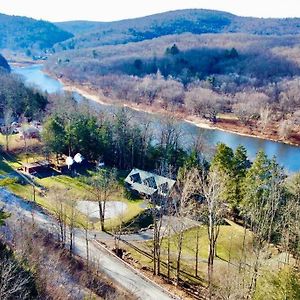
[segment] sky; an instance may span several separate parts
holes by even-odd
[[[103,21],[110,21],[143,16],[166,11],[187,8],[200,8],[221,10],[233,13],[242,16],[269,17],[300,17],[300,0],[0,0],[0,12],[5,14],[25,16],[52,21],[86,20]]]

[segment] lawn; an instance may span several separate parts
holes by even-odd
[[[21,140],[18,134],[14,134],[9,136],[9,149],[10,151],[21,152],[25,153],[24,148],[25,150],[25,145],[24,140]],[[26,145],[28,149],[39,147],[41,144],[41,142],[37,139],[27,139],[26,141]],[[0,143],[3,147],[5,150],[6,141],[6,137],[2,134],[0,134]]]
[[[220,228],[220,233],[218,238],[216,255],[221,259],[226,260],[236,260],[240,258],[242,254],[242,247],[244,235],[244,228],[228,220],[228,225],[222,225]],[[199,231],[199,256],[203,259],[207,259],[209,244],[207,233],[207,227],[202,226],[198,228],[193,228],[185,232],[184,237],[183,257],[192,257],[195,255],[196,247],[196,239],[197,231]],[[247,230],[246,239],[246,251],[250,250],[251,240],[251,233]],[[171,242],[171,249],[174,250],[176,249],[176,235]]]
[[[199,257],[198,273],[200,277],[205,278],[207,270],[207,263],[209,244],[207,236],[207,228],[203,226],[199,226],[201,227],[188,229],[184,233],[182,256],[182,268],[187,274],[184,275],[184,279],[189,279],[189,281],[197,283],[201,282],[201,280],[194,277],[195,271],[196,241],[197,230],[199,234],[199,250],[198,259]],[[215,260],[215,270],[221,272],[228,264],[228,260],[232,264],[238,264],[243,254],[242,248],[244,237],[244,228],[228,220],[228,225],[222,225],[220,229],[220,233],[217,244],[217,257]],[[138,260],[142,266],[147,266],[148,268],[152,268],[152,259],[147,257],[130,247],[126,246],[124,247],[130,252],[134,259]],[[175,277],[175,269],[177,258],[177,236],[176,234],[171,237],[170,244],[171,259],[174,269],[171,273]],[[252,256],[251,244],[252,242],[252,234],[247,229],[245,241],[245,252],[248,257]],[[138,248],[150,254],[152,246],[152,241],[148,241],[146,242],[138,242],[134,243]],[[167,263],[167,246],[168,242],[166,238],[162,241],[162,260]],[[162,265],[162,271],[166,276],[166,268]]]
[[[127,223],[131,220],[135,218],[138,214],[144,210],[141,207],[142,202],[143,204],[143,200],[128,200],[124,198],[119,199],[119,198],[116,200],[125,202],[128,206],[126,212],[118,217],[111,219],[106,220],[105,222],[105,226],[107,230],[112,230],[115,228],[118,230],[123,223]],[[98,227],[101,224],[97,224]]]
[[[220,226],[220,232],[217,244],[216,258],[214,264],[214,270],[216,278],[220,278],[224,277],[226,272],[230,269],[237,271],[240,263],[246,258],[247,264],[252,265],[254,256],[252,245],[253,243],[253,234],[247,229],[244,237],[245,231],[243,227],[231,221],[227,220],[228,224]],[[207,276],[207,263],[209,246],[209,242],[207,236],[207,228],[203,226],[187,229],[184,233],[182,253],[181,268],[184,272],[180,275],[183,280],[188,280],[190,283],[201,284],[205,283]],[[138,266],[142,268],[147,268],[151,270],[153,266],[153,262],[151,255],[153,245],[151,240],[144,242],[132,242],[134,248],[126,244],[121,245],[130,253],[134,261],[138,261]],[[271,243],[266,250],[265,255],[265,259],[262,261],[263,265],[262,272],[278,271],[278,265],[283,264],[285,253],[280,253]],[[175,278],[175,273],[178,249],[177,244],[178,235],[172,234],[170,241],[170,255],[172,268],[171,273],[171,277]],[[166,268],[168,240],[164,238],[162,244],[161,256],[162,260],[161,272],[165,275],[168,273]],[[199,277],[195,277],[195,265],[197,234],[197,230],[199,235],[198,272]],[[245,246],[243,252],[243,243]],[[148,255],[143,254],[144,251]]]

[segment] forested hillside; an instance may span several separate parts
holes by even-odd
[[[159,37],[172,34],[179,34],[187,32],[196,34],[211,33],[244,33],[262,35],[282,35],[291,34],[295,35],[300,33],[300,19],[267,19],[239,17],[229,13],[218,11],[195,9],[185,10],[173,11],[154,15],[140,18],[111,22],[90,22],[78,21],[58,23],[56,24],[63,29],[73,33],[76,37],[61,44],[57,49],[73,49],[94,47],[104,45],[109,45],[122,44],[130,42],[135,42]]]
[[[192,81],[206,79],[207,76],[220,74],[221,75],[236,73],[240,76],[248,76],[249,80],[256,77],[255,85],[265,82],[277,77],[298,75],[298,66],[282,54],[277,48],[287,46],[294,47],[300,42],[300,38],[288,36],[282,37],[264,37],[244,34],[202,35],[182,34],[184,35],[173,35],[136,43],[130,43],[125,45],[107,46],[91,49],[85,49],[73,51],[66,51],[58,54],[54,58],[57,64],[52,61],[48,64],[49,67],[61,72],[67,76],[85,78],[93,80],[90,76],[95,76],[113,74],[120,74],[135,75],[142,77],[148,74],[154,74],[159,70],[165,78],[171,76],[180,80],[186,84]],[[69,72],[69,70],[76,70],[76,72]]]
[[[40,20],[35,20],[27,17],[11,16],[0,14],[0,49],[3,48],[12,50],[37,49],[45,49],[50,48],[56,43],[61,42],[72,37],[72,34],[62,30],[53,24],[52,23]]]
[[[99,29],[103,25],[104,27],[106,23],[105,22],[89,21],[85,21],[81,20],[83,21],[74,21],[58,22],[54,23],[55,25],[64,30],[73,34],[74,36],[77,35],[89,32],[90,31]]]
[[[0,69],[0,119],[7,118],[11,120],[22,115],[30,119],[34,117],[38,119],[42,118],[42,112],[45,108],[47,104],[47,99],[42,95],[38,92],[31,89],[27,88],[21,80],[17,76],[1,71],[1,67]]]
[[[0,54],[0,71],[1,69],[4,70],[2,69],[9,71],[10,71],[10,67],[6,59]]]

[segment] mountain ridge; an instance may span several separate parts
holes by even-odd
[[[129,42],[136,42],[155,38],[172,34],[190,33],[194,34],[215,33],[241,33],[261,35],[277,35],[300,34],[300,18],[287,18],[283,19],[273,18],[265,18],[241,17],[227,12],[199,9],[187,9],[166,12],[138,18],[109,22],[77,21],[72,21],[60,23],[56,23],[60,28],[73,33],[75,37],[61,43],[57,47],[58,50],[89,48],[105,45],[125,44]]]
[[[73,34],[67,32],[59,28],[51,22],[20,16],[12,16],[0,13],[0,49],[21,50],[31,50],[33,49],[40,50],[52,48],[54,44],[58,43],[73,37]]]

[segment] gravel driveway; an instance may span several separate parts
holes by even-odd
[[[125,213],[128,207],[129,206],[125,203],[120,201],[108,201],[106,202],[105,215],[105,219],[109,219],[117,217]],[[79,201],[76,207],[78,210],[84,214],[89,216],[89,218],[94,218],[99,219],[99,206],[98,202],[90,201]]]

